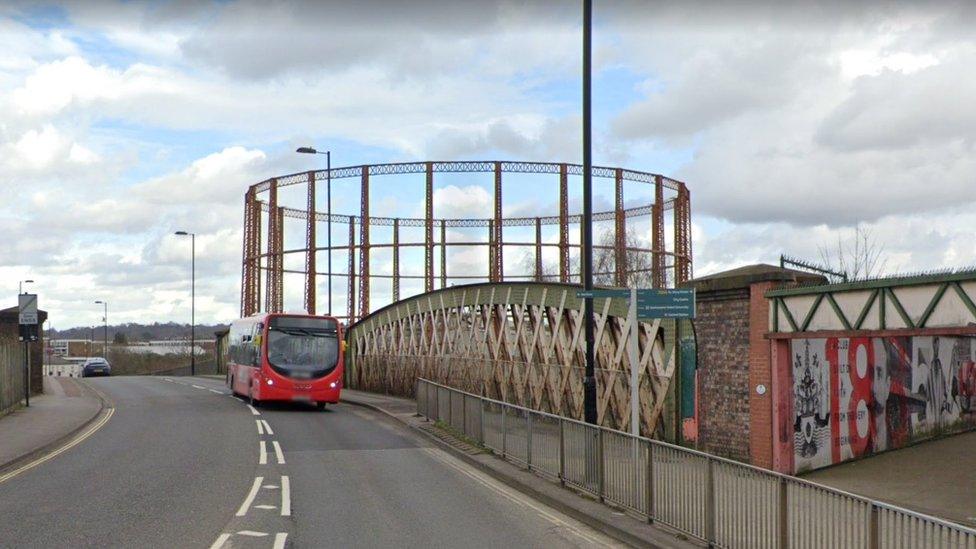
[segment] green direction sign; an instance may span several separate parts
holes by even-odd
[[[591,291],[580,290],[576,292],[576,297],[581,299],[590,298],[630,298],[630,290],[624,289],[595,289]]]
[[[667,318],[694,318],[696,308],[695,291],[691,289],[651,289],[637,291],[637,316],[642,319]]]

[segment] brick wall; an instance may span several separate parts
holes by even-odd
[[[699,448],[707,452],[743,461],[750,460],[750,401],[749,397],[750,325],[750,295],[748,287],[740,290],[705,292],[699,293],[696,323],[697,334],[700,401],[699,408]]]
[[[772,378],[770,348],[770,341],[765,338],[769,320],[769,301],[763,296],[766,291],[773,288],[776,284],[769,282],[762,282],[750,285],[749,324],[749,396],[750,426],[749,435],[751,463],[760,467],[771,468],[773,464],[772,459],[773,426],[772,409]],[[765,393],[761,395],[755,389],[760,385],[765,386]]]

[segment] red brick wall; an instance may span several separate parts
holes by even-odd
[[[764,293],[775,285],[770,282],[751,284],[749,307],[749,400],[750,422],[749,436],[751,463],[760,467],[771,468],[773,464],[772,455],[773,432],[772,403],[772,381],[770,343],[764,336],[768,328],[769,301],[764,297]],[[763,395],[758,394],[756,388],[762,384],[766,390]]]
[[[750,294],[748,289],[727,291],[703,292],[698,294],[696,325],[698,347],[699,403],[699,448],[707,452],[743,461],[750,461],[750,421],[749,378],[750,356],[749,352],[750,334]]]

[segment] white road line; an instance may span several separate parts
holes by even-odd
[[[256,420],[255,419],[257,427],[258,433],[260,435],[266,434],[264,432],[264,428],[262,422],[262,420]]]
[[[212,389],[207,389],[211,392],[217,394],[225,394],[218,390]]]
[[[267,452],[266,443],[263,439],[260,442],[259,465],[263,465],[267,464]]]
[[[237,532],[238,535],[253,537],[265,537],[269,535],[268,533],[264,532],[253,531],[247,530],[242,530]]]
[[[281,498],[282,502],[281,507],[281,516],[291,516],[290,486],[289,477],[287,476],[281,476]]]
[[[526,497],[497,484],[488,477],[476,471],[469,470],[461,462],[450,456],[444,454],[438,450],[431,448],[422,448],[426,453],[437,460],[474,480],[480,484],[502,496],[520,505],[530,508],[549,521],[570,531],[577,536],[598,546],[600,542],[563,520],[533,503]]]
[[[285,459],[283,455],[282,449],[278,442],[279,441],[272,441],[272,445],[273,445],[278,465],[279,464],[285,464]]]
[[[89,437],[101,428],[114,415],[115,409],[110,407],[104,416],[83,433],[75,438],[64,446],[46,455],[28,463],[14,470],[0,476],[0,483],[10,479],[25,471],[33,468],[69,450]]]
[[[255,478],[251,489],[246,498],[237,512],[235,516],[245,516],[247,512],[254,500],[257,494],[263,480],[263,477],[260,476]]]
[[[210,549],[220,549],[223,545],[232,535],[227,533],[222,533],[212,545],[211,545]]]
[[[253,415],[260,415],[260,414],[252,405],[248,404],[245,405],[250,409],[250,410]]]
[[[288,535],[287,533],[277,533],[274,540],[273,549],[284,549],[286,540]]]
[[[263,425],[264,430],[266,434],[271,435],[275,434],[266,420],[260,420]]]
[[[195,385],[192,385],[193,388],[202,389],[206,389],[206,387],[201,386],[197,385],[193,384]]]
[[[266,504],[261,504],[253,506],[255,507],[255,508],[268,510],[277,508],[275,506]]]

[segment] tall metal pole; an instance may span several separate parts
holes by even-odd
[[[328,291],[329,295],[328,302],[328,314],[332,316],[332,269],[332,229],[331,206],[331,151],[327,151],[327,210],[328,224],[327,229],[328,261]]]
[[[191,376],[195,376],[195,233],[191,233],[191,344],[190,348],[191,358]]]
[[[592,234],[592,167],[591,116],[591,40],[592,18],[592,0],[583,0],[583,7],[583,117],[583,181],[582,260],[584,291],[590,292],[585,299],[585,375],[583,384],[584,394],[584,419],[587,423],[596,424],[597,419],[594,344],[594,323],[592,291],[593,287],[592,265],[593,261]]]
[[[107,358],[107,301],[103,301],[103,310],[104,308],[103,317],[103,358]]]

